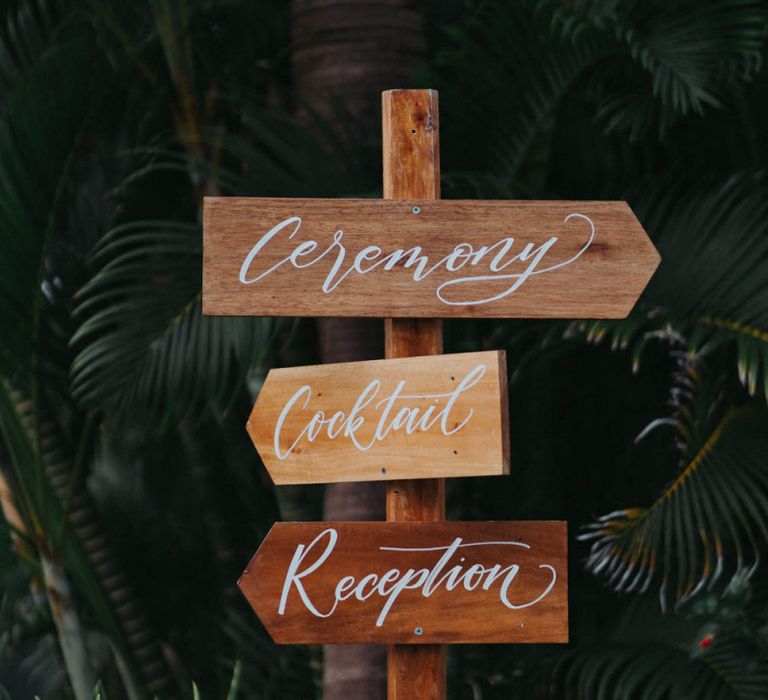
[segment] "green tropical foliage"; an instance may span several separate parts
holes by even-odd
[[[702,595],[687,617],[678,620],[674,628],[668,624],[650,623],[642,619],[647,611],[641,608],[629,612],[606,641],[564,654],[555,667],[554,681],[559,689],[575,697],[614,698],[652,697],[761,698],[764,692],[768,670],[764,651],[766,615],[764,595],[756,595],[754,583],[746,573],[734,578],[723,593]],[[690,638],[695,630],[699,642],[691,645]]]
[[[713,587],[726,568],[725,559],[732,552],[730,564],[736,576],[745,568],[752,570],[758,566],[762,543],[768,536],[766,521],[767,506],[764,456],[768,447],[768,413],[751,405],[716,411],[716,418],[710,415],[716,401],[703,401],[696,395],[694,407],[683,406],[676,420],[681,451],[680,473],[649,508],[633,508],[614,512],[589,525],[581,539],[595,541],[586,566],[596,574],[604,575],[616,591],[645,592],[657,578],[659,582],[662,609],[666,609],[670,596],[680,605],[707,587]],[[688,374],[689,381],[680,384],[681,393],[698,393],[693,381],[697,370],[691,369]]]
[[[315,360],[312,326],[283,320],[206,318],[200,314],[201,198],[210,195],[311,196],[379,196],[377,127],[355,128],[341,103],[331,117],[311,113],[299,122],[290,71],[289,3],[177,0],[124,3],[111,0],[8,0],[0,10],[0,499],[0,681],[25,696],[88,698],[98,677],[96,697],[319,698],[320,649],[274,646],[233,584],[286,501],[271,484],[241,427],[266,368]],[[759,698],[768,696],[768,620],[765,615],[768,502],[768,127],[768,75],[765,64],[768,8],[756,0],[513,0],[425,3],[429,61],[413,82],[440,88],[444,196],[474,198],[627,198],[662,254],[662,264],[633,312],[623,321],[446,323],[446,341],[452,350],[506,347],[510,360],[513,476],[448,484],[450,516],[471,519],[558,518],[571,523],[571,644],[564,648],[452,647],[448,685],[453,698]]]
[[[84,346],[72,362],[72,389],[75,399],[118,420],[141,415],[150,429],[163,430],[168,423],[198,416],[225,398],[221,393],[244,384],[249,367],[262,359],[269,344],[269,324],[266,319],[230,318],[208,318],[201,315],[200,290],[202,252],[200,227],[167,221],[126,223],[105,234],[96,246],[92,261],[97,270],[77,294],[76,318],[83,319],[70,341],[74,347]]]

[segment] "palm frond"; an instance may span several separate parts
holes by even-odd
[[[692,656],[688,649],[661,643],[616,643],[587,647],[567,654],[554,670],[555,684],[563,693],[566,699],[613,700],[685,700],[689,698],[700,700],[761,700],[768,692],[768,663],[754,646],[740,639],[716,641],[707,654]]]
[[[56,0],[34,0],[26,2],[20,2],[15,5],[9,3],[3,9],[3,16],[0,20],[0,92],[6,93],[14,88],[27,70],[39,60],[40,55],[50,47],[52,38],[59,21],[58,11],[60,3]]]
[[[199,226],[177,221],[135,221],[121,225],[104,235],[92,253],[93,276],[78,294],[75,315],[81,324],[71,340],[77,354],[72,366],[73,393],[80,402],[117,420],[130,414],[155,431],[162,431],[184,419],[201,417],[212,406],[224,404],[240,389],[249,370],[263,360],[279,324],[264,318],[204,318],[200,313],[201,235]],[[366,152],[355,135],[338,135],[327,120],[314,115],[311,130],[277,113],[238,103],[240,128],[235,136],[226,127],[206,127],[200,135],[200,154],[183,151],[170,135],[144,148],[131,150],[133,156],[141,156],[141,163],[122,185],[127,190],[145,185],[144,179],[162,172],[197,173],[225,193],[271,195],[371,194],[372,181],[366,164]],[[221,98],[224,111],[232,98]],[[204,154],[217,153],[215,161]]]
[[[248,370],[264,356],[273,324],[267,319],[243,318],[203,318],[200,305],[201,235],[198,226],[166,221],[136,222],[117,227],[102,238],[94,254],[95,274],[80,293],[76,315],[83,321],[71,341],[79,351],[72,366],[73,396],[94,410],[103,411],[115,421],[131,415],[141,416],[141,423],[159,431],[185,418],[201,416],[212,405],[226,400],[241,387]]]
[[[601,64],[590,77],[589,93],[597,102],[597,115],[608,131],[627,130],[632,140],[656,123],[661,136],[675,120],[690,113],[701,114],[707,107],[719,107],[725,97],[740,85],[755,78],[762,65],[762,48],[768,21],[768,9],[758,0],[709,0],[705,2],[684,1],[664,4],[632,2],[619,4],[611,1],[579,2],[570,8],[545,0],[539,7],[550,10],[553,30],[558,35],[579,43],[595,32],[610,36],[616,44],[610,60]]]
[[[488,0],[480,4],[465,27],[447,29],[451,45],[437,58],[436,72],[444,102],[460,117],[462,131],[453,136],[451,124],[446,125],[446,141],[458,142],[460,169],[445,173],[449,192],[474,193],[486,196],[530,197],[546,188],[552,138],[557,129],[559,111],[568,95],[577,95],[577,104],[586,100],[606,132],[628,131],[632,141],[655,126],[662,136],[677,119],[721,105],[724,98],[755,77],[760,68],[768,11],[758,0],[709,0],[705,3],[684,1],[648,7],[649,3],[604,1],[567,3],[544,0],[532,3],[513,2],[503,3]],[[471,134],[471,150],[461,150],[467,133]],[[487,114],[488,95],[493,94],[493,116]]]
[[[484,2],[464,29],[450,28],[451,48],[443,52],[438,61],[438,76],[444,72],[443,98],[472,133],[472,153],[464,154],[465,167],[477,167],[478,171],[453,172],[448,175],[448,185],[454,190],[473,182],[477,191],[489,196],[531,196],[533,191],[542,184],[551,136],[554,126],[553,116],[563,97],[588,68],[605,56],[611,45],[610,38],[593,31],[576,42],[551,32],[549,16],[524,3]],[[494,95],[493,118],[487,114],[487,93]],[[473,126],[493,122],[493,128],[479,133]],[[451,123],[447,127],[447,142],[451,140]],[[454,76],[457,65],[462,69]],[[481,175],[478,170],[482,167],[486,172]]]
[[[354,118],[342,105],[333,105],[331,116],[323,116],[305,107],[304,124],[284,113],[256,104],[243,104],[228,97],[222,100],[227,110],[237,111],[237,129],[210,128],[203,136],[211,143],[211,150],[219,149],[221,158],[220,170],[216,177],[226,192],[240,195],[310,197],[377,196],[381,186],[378,171],[380,147],[380,136],[361,131]],[[339,123],[348,124],[348,128],[338,129]]]
[[[609,342],[614,349],[630,349],[635,367],[649,342],[665,341],[676,351],[684,351],[691,355],[711,353],[718,348],[730,349],[739,378],[750,394],[768,396],[768,227],[768,188],[759,180],[744,175],[716,185],[695,184],[682,187],[669,187],[667,181],[638,198],[635,207],[641,220],[655,240],[663,261],[632,314],[623,321],[593,321],[570,324],[565,335],[585,337],[589,342]]]
[[[602,577],[618,592],[646,591],[654,582],[658,583],[662,608],[666,609],[669,598],[679,605],[716,583],[730,566],[737,573],[748,567],[755,568],[768,533],[768,411],[761,405],[751,404],[719,410],[718,392],[701,382],[698,365],[685,360],[675,395],[677,412],[669,422],[676,426],[681,458],[677,476],[650,507],[627,508],[606,515],[586,527],[580,539],[593,542],[587,564],[589,570]]]
[[[91,696],[91,700],[107,700],[107,696],[102,682],[99,680],[93,689]]]
[[[59,212],[65,202],[64,194],[70,177],[73,156],[82,146],[82,138],[88,127],[87,118],[94,106],[96,92],[105,75],[105,67],[99,59],[93,36],[82,23],[64,22],[53,32],[29,18],[22,23],[12,23],[16,43],[33,46],[38,53],[23,60],[17,56],[11,86],[4,90],[0,121],[0,337],[0,361],[9,371],[28,366],[37,354],[28,352],[44,315],[41,311],[61,281],[55,266],[62,261],[50,255],[51,242],[61,235]],[[38,7],[31,17],[49,16]],[[0,36],[0,47],[10,50]],[[16,36],[23,28],[26,39]]]

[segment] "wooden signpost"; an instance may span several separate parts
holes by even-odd
[[[442,317],[620,318],[627,315],[658,264],[659,256],[625,202],[506,202],[440,201],[438,95],[432,90],[392,90],[382,97],[384,200],[340,200],[205,198],[204,210],[203,310],[207,314],[233,315],[384,316],[386,360],[271,371],[247,424],[249,432],[276,484],[387,479],[387,523],[276,523],[238,583],[277,643],[387,643],[389,700],[442,700],[445,696],[445,644],[466,642],[564,642],[568,640],[566,527],[560,522],[445,523],[444,476],[506,474],[509,465],[505,360],[500,352],[443,355]]]
[[[562,522],[443,522],[439,523],[329,522],[321,523],[276,523],[237,583],[277,643],[404,643],[413,644],[567,642],[567,560],[566,525]]]
[[[349,363],[271,370],[260,392],[246,427],[275,484],[286,484],[504,474],[509,471],[506,361],[504,352],[486,352]]]

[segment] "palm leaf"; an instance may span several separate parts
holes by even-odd
[[[768,399],[768,203],[768,187],[752,178],[743,176],[721,184],[673,186],[662,177],[662,184],[638,199],[636,209],[641,220],[654,238],[663,261],[634,311],[625,321],[580,322],[569,325],[566,336],[581,335],[591,342],[609,342],[614,349],[630,349],[636,369],[649,342],[666,341],[676,351],[684,351],[691,355],[723,348],[733,350],[729,355],[743,384],[752,395],[761,394]]]
[[[719,107],[726,96],[744,82],[752,80],[761,68],[763,44],[768,13],[764,4],[755,0],[709,0],[705,2],[683,1],[661,4],[636,2],[620,3],[605,0],[578,2],[571,8],[546,0],[539,5],[550,12],[555,34],[579,42],[596,32],[610,36],[615,44],[609,60],[602,62],[591,75],[588,92],[596,100],[597,115],[609,132],[619,129],[627,131],[633,140],[655,123],[661,135],[680,117],[690,113],[701,114],[708,107]]]
[[[15,82],[4,91],[4,100],[0,116],[0,337],[0,366],[10,371],[28,367],[38,354],[28,352],[44,318],[43,311],[61,281],[49,248],[62,234],[57,218],[71,175],[72,158],[81,146],[82,135],[88,126],[87,118],[93,110],[96,92],[106,75],[92,34],[81,22],[61,22],[53,33],[46,25],[49,15],[41,10],[27,15],[20,10],[25,18],[21,26],[18,19],[10,20],[15,38],[23,25],[27,42],[39,52],[33,58],[14,50],[13,70],[8,69]],[[7,53],[11,48],[0,39],[0,45]]]
[[[189,223],[162,221],[130,221],[103,235],[92,254],[93,276],[78,294],[75,316],[81,323],[71,341],[77,353],[71,369],[74,396],[90,409],[102,411],[116,420],[139,417],[141,423],[155,431],[164,430],[187,418],[199,418],[214,406],[226,404],[243,385],[249,370],[263,360],[280,325],[265,318],[204,318],[200,311],[200,288],[202,253],[200,227]],[[196,172],[226,193],[293,196],[360,192],[359,188],[374,187],[364,165],[367,151],[354,137],[335,134],[328,121],[315,116],[312,131],[282,115],[224,99],[222,108],[237,106],[241,128],[234,135],[224,128],[208,127],[201,132],[202,153],[217,153],[215,163],[204,156],[183,152],[173,139],[158,140],[152,146],[131,151],[143,161],[123,184],[125,189],[143,187],[146,178],[159,172]]]
[[[768,410],[755,404],[719,411],[717,393],[701,382],[697,365],[684,362],[684,372],[674,395],[678,403],[676,415],[671,421],[676,427],[682,455],[677,476],[650,507],[625,509],[608,514],[587,527],[579,539],[593,541],[587,564],[589,570],[603,577],[617,591],[646,591],[654,581],[658,583],[662,609],[670,597],[679,605],[715,583],[728,567],[733,566],[737,574],[746,566],[756,566],[761,548],[768,537]],[[725,559],[728,551],[736,553],[730,560]]]
[[[0,24],[0,91],[6,94],[17,86],[30,66],[35,64],[43,53],[50,47],[56,27],[59,23],[58,10],[60,3],[55,0],[34,0],[23,2],[17,2],[14,7],[10,2],[4,9],[4,15]]]
[[[761,700],[768,692],[768,664],[756,648],[743,640],[733,639],[715,643],[707,654],[693,657],[687,648],[659,642],[655,643],[629,642],[590,646],[567,654],[557,665],[554,672],[555,686],[563,692],[566,699],[613,700],[686,700],[691,697],[700,700]]]
[[[445,129],[447,145],[460,150],[458,157],[448,151],[449,159],[462,162],[462,169],[445,173],[448,192],[497,197],[527,197],[542,193],[551,164],[551,142],[557,130],[559,111],[572,94],[579,105],[586,97],[606,132],[626,130],[632,140],[655,126],[662,135],[677,119],[721,104],[724,98],[755,77],[760,67],[768,10],[757,0],[729,0],[687,1],[649,7],[643,2],[618,3],[613,0],[567,3],[545,0],[533,3],[488,1],[480,3],[465,27],[447,29],[451,45],[437,58],[436,75],[447,110],[460,116],[459,130],[448,123]],[[488,94],[493,96],[492,116],[488,114]]]
[[[464,189],[470,184],[477,193],[487,196],[530,196],[542,181],[554,124],[553,116],[562,99],[587,69],[602,58],[610,46],[610,38],[593,32],[576,43],[551,31],[549,16],[524,3],[485,2],[481,4],[465,28],[447,29],[452,45],[439,56],[436,75],[446,74],[440,93],[448,111],[460,116],[460,126],[472,135],[470,152],[462,154],[465,168],[474,166],[479,169],[447,173],[449,190]],[[446,126],[446,143],[465,144],[467,136],[453,135],[450,121]],[[487,113],[487,96],[490,92],[494,96],[492,116]],[[476,127],[479,123],[487,126],[481,132]],[[455,66],[462,66],[455,76]]]
[[[95,686],[92,692],[91,696],[91,700],[107,700],[107,695],[103,685],[101,681],[98,681]]]
[[[92,409],[103,411],[114,420],[138,414],[145,425],[161,430],[187,417],[198,417],[214,404],[226,400],[241,387],[250,366],[259,361],[268,345],[271,322],[265,319],[202,317],[200,304],[201,236],[198,226],[166,221],[132,223],[117,227],[102,238],[93,255],[95,274],[80,292],[76,315],[84,319],[71,341],[79,351],[72,367],[73,395]]]
[[[376,196],[381,185],[378,176],[380,146],[378,136],[359,132],[354,119],[341,105],[335,105],[330,116],[323,116],[305,108],[306,116],[304,125],[285,113],[250,102],[244,103],[228,96],[222,99],[224,109],[237,115],[237,129],[209,128],[203,134],[210,151],[219,151],[221,160],[213,177],[226,193],[238,195],[296,197]],[[350,124],[349,128],[341,130],[336,127],[338,123]]]

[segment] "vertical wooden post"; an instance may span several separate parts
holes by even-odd
[[[438,199],[440,195],[438,96],[434,90],[389,90],[382,93],[383,159],[383,195],[385,199]],[[446,647],[441,645],[390,645],[388,649],[388,700],[443,700],[446,695]],[[439,521],[445,518],[444,479],[422,479],[392,481],[387,484],[387,521]],[[385,357],[394,358],[442,353],[443,347],[442,321],[438,319],[385,319]]]

